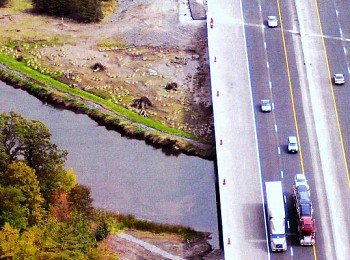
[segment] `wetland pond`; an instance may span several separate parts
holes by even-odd
[[[132,214],[139,218],[158,222],[188,226],[199,231],[211,232],[212,238],[209,242],[217,249],[219,246],[214,163],[197,157],[184,155],[170,156],[142,141],[123,137],[117,131],[107,130],[104,126],[100,126],[86,115],[56,108],[39,100],[22,90],[13,88],[0,81],[0,113],[14,111],[26,118],[38,120],[44,123],[49,129],[52,135],[51,140],[60,148],[68,151],[66,169],[73,168],[77,177],[77,182],[89,186],[95,207],[119,212],[123,214]]]

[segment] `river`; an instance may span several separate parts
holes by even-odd
[[[66,163],[66,169],[73,168],[77,176],[77,182],[90,187],[94,206],[126,214],[132,214],[139,218],[172,224],[179,224],[192,227],[196,230],[208,232],[212,234],[211,244],[215,247],[219,246],[215,183],[214,162],[195,157],[181,154],[177,156],[166,155],[160,150],[148,145],[143,141],[123,137],[116,131],[108,130],[83,114],[78,114],[71,111],[58,109],[41,101],[22,90],[13,88],[0,81],[0,112],[6,112],[15,111],[28,119],[33,119],[41,121],[49,128],[52,135],[52,142],[56,143],[60,149],[65,149],[69,152]]]

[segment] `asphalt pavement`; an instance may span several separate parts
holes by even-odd
[[[350,72],[348,55],[350,26],[348,26],[350,20],[341,11],[350,9],[344,2],[331,4],[326,1],[272,1],[272,2],[208,0],[208,35],[216,141],[218,161],[219,183],[225,259],[346,259],[350,254],[349,238],[350,210],[349,205],[344,202],[349,200],[350,186],[347,156],[350,152],[350,128],[346,127],[350,122],[347,115],[350,92],[343,89],[335,89],[331,79],[333,73],[344,73],[347,79]],[[288,251],[281,254],[271,254],[269,250],[265,216],[263,183],[272,180],[282,180],[286,204]],[[317,235],[316,245],[312,247],[299,247],[296,218],[291,193],[295,173],[304,173],[309,180],[315,212]],[[296,155],[291,155],[286,152],[286,138],[292,134],[298,136],[300,152]],[[259,111],[260,99],[272,99],[274,108],[272,113],[264,114]],[[278,28],[266,28],[266,19],[268,15],[276,15],[280,22]]]
[[[223,232],[223,240],[225,259],[267,259],[269,254],[266,237],[265,218],[259,160],[259,155],[257,147],[257,138],[255,125],[254,106],[252,99],[244,26],[241,5],[241,1],[208,1],[208,29],[209,49],[211,65],[211,74],[217,157],[217,163],[219,171],[219,183]],[[211,19],[213,17],[213,28],[209,28]]]

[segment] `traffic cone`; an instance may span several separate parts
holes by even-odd
[[[223,143],[221,138],[220,141],[220,145],[224,144]]]
[[[219,91],[217,91],[217,96],[219,96]]]
[[[214,24],[213,23],[213,18],[211,18],[210,23],[210,28],[213,28]]]
[[[216,55],[214,58],[214,62],[216,62]]]
[[[228,239],[228,245],[230,245],[231,244],[230,239],[229,237]]]
[[[227,180],[223,179],[223,185],[226,185],[226,181]]]

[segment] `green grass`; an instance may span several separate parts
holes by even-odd
[[[118,36],[113,36],[115,37],[108,38],[104,38],[100,40],[98,44],[97,43],[98,48],[103,49],[120,49],[127,48],[128,46],[122,38]]]
[[[25,10],[33,8],[32,7],[32,2],[29,0],[11,0],[13,1],[9,1],[9,9],[10,9],[12,13],[16,13],[21,12]]]
[[[133,215],[130,214],[126,215],[121,214],[103,210],[101,211],[95,211],[93,218],[96,223],[107,223],[109,231],[112,234],[123,232],[124,230],[131,229],[141,231],[150,232],[156,234],[175,234],[179,235],[184,239],[196,240],[201,237],[202,233],[198,232],[193,229],[189,227],[179,225],[175,225],[162,223],[158,223],[146,220],[138,219]]]
[[[105,108],[112,111],[118,115],[125,117],[134,122],[142,124],[153,128],[159,131],[171,134],[189,138],[194,139],[198,139],[195,135],[176,129],[175,129],[163,124],[162,122],[153,120],[149,118],[145,118],[133,112],[110,101],[97,96],[79,89],[75,89],[68,86],[46,75],[44,75],[28,67],[24,64],[4,54],[0,53],[0,63],[2,63],[11,69],[18,71],[22,73],[30,78],[35,80],[45,85],[53,88],[59,91],[67,93],[86,100],[94,102],[99,104]]]
[[[169,224],[157,223],[145,220],[141,220],[136,218],[132,215],[119,215],[118,218],[118,222],[122,222],[124,226],[130,229],[134,229],[142,231],[147,231],[158,234],[164,233],[173,234],[177,234],[181,236],[185,239],[189,239],[191,240],[195,239],[199,237],[200,233],[196,231],[189,227],[185,227],[180,225],[173,225]]]
[[[115,13],[118,6],[118,2],[113,0],[110,0],[106,1],[100,1],[104,18],[103,17],[102,23],[107,23],[111,15],[113,15]]]

